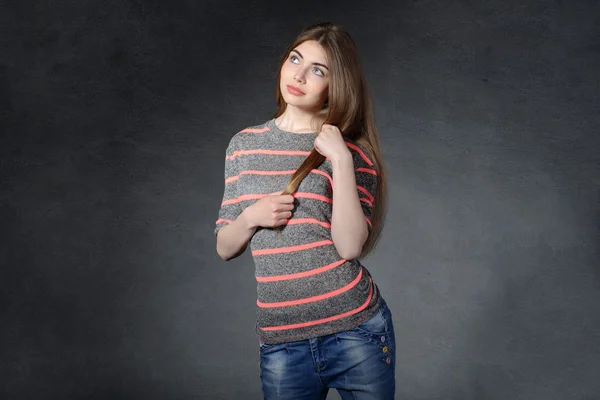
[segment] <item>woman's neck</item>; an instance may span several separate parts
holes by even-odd
[[[314,125],[319,121],[313,120],[316,114],[313,112],[308,112],[288,105],[283,114],[275,119],[276,126],[285,131],[299,133],[315,132],[318,127]]]

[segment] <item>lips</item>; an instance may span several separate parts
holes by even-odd
[[[297,88],[293,86],[289,85],[287,85],[287,89],[289,93],[294,95],[299,96],[305,95],[306,94]]]

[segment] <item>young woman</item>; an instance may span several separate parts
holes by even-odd
[[[312,26],[301,32],[285,52],[280,65],[276,95],[278,109],[272,120],[240,131],[232,138],[226,151],[224,195],[216,225],[217,251],[222,259],[229,260],[241,254],[250,242],[254,262],[258,293],[256,330],[259,341],[262,389],[266,399],[325,399],[329,388],[336,388],[343,399],[393,399],[395,388],[395,339],[391,313],[369,272],[358,259],[374,248],[383,226],[386,194],[383,166],[369,95],[354,41],[340,26],[327,23]]]

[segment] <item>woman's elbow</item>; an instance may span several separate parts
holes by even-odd
[[[336,245],[336,249],[338,253],[342,258],[346,260],[350,260],[358,258],[360,256],[362,248],[354,246],[355,247],[342,248],[338,248]]]
[[[225,261],[229,261],[239,256],[246,250],[247,246],[248,245],[245,245],[240,249],[236,252],[233,253],[229,252],[225,252],[224,250],[220,249],[218,245],[217,245],[216,249],[217,253],[221,259]]]
[[[229,257],[225,254],[219,251],[219,250],[218,246],[216,250],[220,258],[224,261],[227,261],[231,258]]]
[[[216,251],[220,258],[224,261],[229,261],[233,256],[225,251],[219,244],[218,240],[217,239],[216,250]]]
[[[363,240],[363,236],[360,239],[354,238],[348,242],[340,239],[336,240],[335,238],[333,239],[334,245],[338,253],[343,259],[350,260],[354,259],[359,258],[362,253],[363,246],[366,240],[366,234]]]

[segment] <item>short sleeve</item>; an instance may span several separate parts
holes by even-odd
[[[226,150],[225,158],[224,179],[224,189],[223,196],[218,215],[218,217],[214,231],[215,236],[222,227],[235,221],[241,212],[241,208],[237,198],[237,189],[238,175],[239,173],[237,165],[235,149],[235,136],[230,142]]]
[[[374,202],[377,191],[378,173],[377,168],[371,157],[363,146],[347,143],[353,157],[358,197],[359,197],[365,218],[370,232],[372,227],[371,221]]]

